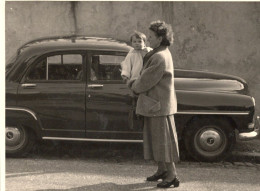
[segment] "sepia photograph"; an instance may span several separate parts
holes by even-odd
[[[1,149],[1,179],[0,190],[13,191],[117,191],[169,190],[190,191],[258,191],[260,187],[260,118],[260,1],[3,1],[3,52],[2,56],[3,74],[3,121]]]

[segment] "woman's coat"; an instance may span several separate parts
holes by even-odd
[[[137,114],[149,117],[162,116],[171,115],[177,113],[177,103],[175,90],[174,83],[174,69],[172,57],[168,47],[160,46],[147,54],[144,58],[144,64],[143,69],[139,78],[138,78],[131,84],[131,88],[135,93],[139,94],[136,109]]]

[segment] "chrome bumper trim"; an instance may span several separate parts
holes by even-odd
[[[239,138],[238,136],[239,140],[240,140],[244,141],[253,139],[257,137],[258,135],[258,131],[254,130],[256,131],[254,131],[247,133],[239,133]]]
[[[238,137],[240,141],[241,140],[243,141],[250,140],[256,138],[259,134],[260,122],[259,118],[260,119],[259,115],[258,117],[257,115],[255,122],[254,129],[255,130],[251,132],[239,133]]]

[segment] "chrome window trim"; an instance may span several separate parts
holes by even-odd
[[[32,111],[28,109],[20,108],[12,107],[14,108],[8,107],[7,106],[6,110],[22,111],[25,111],[31,114],[35,120],[38,120],[35,113]]]
[[[223,112],[207,111],[180,111],[179,113],[179,111],[175,114],[198,114],[213,115],[247,115],[250,113],[248,112]]]
[[[131,143],[129,142],[134,143],[141,143],[144,141],[142,140],[130,140],[114,139],[99,139],[83,138],[72,138],[56,137],[42,137],[42,139],[47,140],[58,140],[73,141],[85,141],[100,142],[126,142],[126,143],[128,142]]]

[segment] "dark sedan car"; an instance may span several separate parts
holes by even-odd
[[[107,38],[94,38],[79,36],[69,36],[65,37],[54,37],[34,40],[23,45],[12,58],[6,67],[6,155],[11,156],[22,156],[29,152],[35,140],[65,140],[88,141],[127,142],[142,143],[142,124],[139,118],[135,118],[134,127],[130,125],[129,116],[132,111],[132,103],[131,92],[120,76],[120,64],[124,59],[131,47],[122,42]],[[192,157],[204,161],[215,161],[223,159],[232,150],[237,138],[243,140],[251,139],[257,136],[255,114],[255,99],[249,95],[248,86],[244,80],[238,77],[214,73],[175,69],[175,82],[178,105],[178,111],[175,117],[179,140],[183,143]]]

